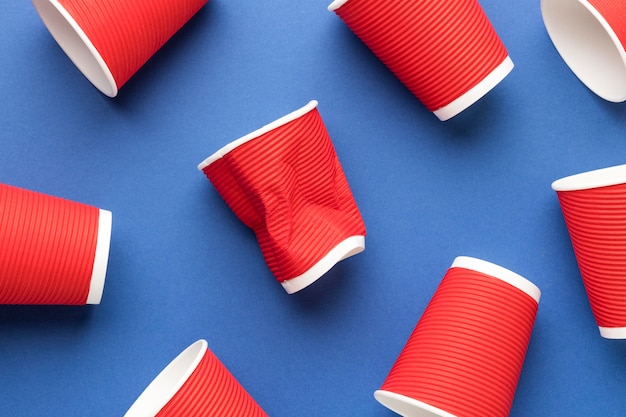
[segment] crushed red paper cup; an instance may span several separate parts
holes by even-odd
[[[206,0],[32,0],[39,15],[53,37],[77,67],[94,86],[109,97],[115,97],[122,86],[194,15],[206,4]]]
[[[112,218],[111,212],[84,204],[0,183],[0,304],[58,304],[69,305],[100,304],[107,270]]]
[[[544,24],[551,40],[563,60],[584,85],[603,99],[613,102],[622,102],[626,100],[626,3],[621,0],[541,0],[541,10]]]
[[[586,172],[562,178],[552,183],[552,188],[556,191],[588,298],[593,315],[598,325],[601,336],[611,339],[626,339],[626,164]]]
[[[514,395],[522,369],[535,320],[541,292],[534,284],[512,271],[483,260],[463,256],[456,258],[444,277],[381,388],[375,392],[375,398],[388,408],[404,416],[437,417],[482,417],[486,416],[501,417],[509,416]]]
[[[478,2],[474,0],[423,1],[334,0],[327,8],[334,11],[346,24],[421,102],[441,120],[448,120],[472,105],[502,81],[513,68],[513,64],[504,45]]]
[[[267,415],[209,348],[207,342],[201,339],[189,346],[164,368],[140,395],[126,413],[124,417],[180,417],[184,416],[205,417],[267,417]]]
[[[203,161],[198,167],[212,183],[225,201],[242,222],[254,230],[264,258],[269,268],[289,294],[299,291],[317,280],[338,262],[364,250],[365,226],[334,148],[318,110],[316,101],[312,101],[303,107],[225,146]]]

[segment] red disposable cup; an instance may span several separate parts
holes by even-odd
[[[208,1],[205,0],[32,0],[37,12],[56,41],[78,68],[95,87],[109,97],[115,97],[120,89],[140,68],[151,57]]]
[[[198,340],[183,351],[150,383],[125,414],[126,417],[267,417],[267,415],[222,363],[208,348],[206,340]]]
[[[469,257],[457,257],[447,272],[382,386],[374,395],[377,400],[390,409],[404,416],[417,417],[504,417],[509,415],[537,313],[540,291],[533,283],[513,272],[489,262]]]
[[[566,177],[553,182],[552,187],[557,194],[592,311],[602,337],[612,339],[626,339],[626,164],[586,172]]]
[[[72,305],[99,304],[102,296],[108,262],[112,217],[110,211],[0,183],[0,304],[53,304]]]
[[[603,99],[613,102],[622,102],[626,100],[626,16],[626,3],[622,0],[541,0],[541,8],[544,24],[555,47],[565,62],[582,83]]]
[[[335,0],[327,8],[334,11],[347,25],[422,103],[442,121],[452,118],[480,99],[504,79],[514,66],[505,47],[478,2],[473,0],[420,1],[408,0],[382,2],[378,0]]]
[[[277,279],[289,294],[299,291],[316,281],[339,261],[363,251],[365,246],[365,227],[332,143],[317,108],[317,101],[312,101],[303,107],[259,129],[228,144],[203,161],[198,167],[212,183],[225,201],[242,222],[254,230],[266,263]]]

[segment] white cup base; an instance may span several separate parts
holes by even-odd
[[[455,116],[473,104],[485,95],[504,79],[510,73],[515,66],[508,55],[496,68],[477,84],[465,93],[447,105],[433,112],[441,121],[445,121]]]
[[[608,339],[626,339],[626,327],[611,328],[607,327],[601,327],[599,326],[600,335],[605,338]]]
[[[281,284],[288,294],[292,294],[301,290],[310,285],[317,280],[327,272],[336,264],[340,261],[361,252],[365,249],[365,236],[352,236],[341,242],[330,251],[319,261],[303,274],[294,278],[281,282]]]
[[[106,210],[100,209],[99,216],[98,232],[94,262],[90,284],[90,288],[87,299],[86,304],[100,304],[104,288],[109,255],[112,224],[112,213]]]

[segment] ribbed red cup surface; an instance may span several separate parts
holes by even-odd
[[[85,304],[89,293],[98,236],[99,209],[79,203],[3,184],[0,184],[0,304],[57,304],[78,305]]]
[[[611,186],[567,191],[557,191],[558,197],[591,307],[598,326],[608,328],[626,328],[626,184],[616,184]]]
[[[188,379],[169,402],[158,412],[157,417],[266,417],[268,416],[214,354],[208,348],[201,361]]]
[[[506,49],[477,1],[473,0],[430,1],[426,0],[404,0],[383,2],[376,0],[349,0],[334,11],[347,25],[398,78],[429,110],[435,111],[449,104],[475,86],[504,61],[508,56]]]
[[[94,84],[108,95],[115,96],[117,92],[146,61],[152,57],[208,0],[33,0],[42,18],[59,43],[77,65]],[[90,55],[98,55],[103,61],[114,80],[116,88],[110,91],[108,87],[104,89],[93,80],[104,76],[94,74],[103,70],[88,69],[94,60]],[[91,46],[83,47],[81,43],[91,44],[96,51],[88,50]],[[79,35],[68,35],[73,30]],[[70,28],[74,24],[79,27]]]
[[[332,143],[317,108],[309,106],[309,110],[293,120],[272,129],[238,146],[201,168],[225,201],[242,222],[254,230],[266,263],[279,282],[288,281],[305,273],[342,242],[353,236],[365,236],[365,227]]]
[[[537,300],[509,283],[481,272],[460,267],[451,267],[447,272],[380,390],[402,395],[440,410],[435,414],[424,413],[423,415],[443,415],[442,411],[458,417],[508,417],[528,346],[538,307]]]
[[[626,45],[626,2],[622,0],[587,0],[590,5],[605,19],[617,36],[622,46]]]

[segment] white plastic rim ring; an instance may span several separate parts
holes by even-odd
[[[423,402],[400,394],[384,390],[378,390],[373,394],[376,400],[386,407],[404,417],[456,417],[455,415]]]
[[[622,102],[626,100],[626,52],[615,32],[604,17],[586,0],[541,0],[541,11],[545,27],[555,47],[565,62],[580,81],[596,94],[607,101],[616,102]]]
[[[365,236],[357,235],[348,238],[341,242],[331,250],[327,254],[308,270],[302,274],[291,279],[281,282],[281,284],[288,294],[292,294],[301,290],[312,284],[327,272],[336,264],[342,260],[362,252],[365,248]]]
[[[596,188],[620,184],[626,182],[626,164],[584,172],[565,177],[553,182],[551,186],[554,191],[572,191]]]
[[[90,288],[87,299],[86,304],[100,304],[104,288],[109,255],[112,224],[112,213],[107,210],[100,209],[99,212],[97,240],[91,279],[90,284]]]
[[[317,100],[312,100],[304,106],[246,135],[233,141],[221,148],[198,165],[197,169],[201,171],[205,168],[217,160],[221,158],[236,148],[264,134],[288,123],[301,117],[310,111],[316,108],[318,104]]]
[[[514,65],[510,57],[508,55],[499,65],[477,84],[469,90],[448,104],[432,112],[442,121],[446,121],[457,115],[469,107],[483,97],[504,79],[513,69]]]
[[[538,303],[541,296],[541,291],[536,285],[527,279],[507,269],[495,264],[475,258],[464,256],[458,256],[453,262],[451,268],[457,267],[476,271],[493,277],[501,280],[517,288],[527,294]]]
[[[154,417],[174,396],[189,378],[203,358],[207,351],[208,345],[206,341],[202,339],[197,341],[188,347],[163,369],[141,394],[125,414],[124,417]]]
[[[69,58],[91,83],[104,94],[110,97],[115,97],[118,92],[117,85],[109,68],[98,51],[79,25],[58,0],[32,0],[33,5],[50,33]]]
[[[626,327],[619,327],[615,328],[603,327],[599,326],[600,335],[604,338],[609,339],[626,339]]]

